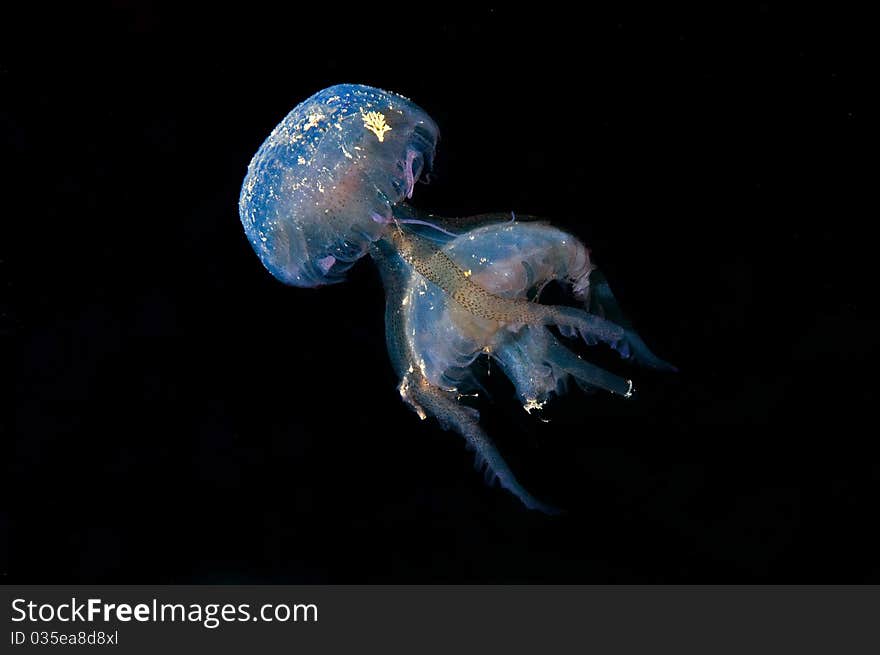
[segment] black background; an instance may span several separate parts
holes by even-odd
[[[591,7],[572,14],[546,6],[458,10],[370,2],[358,10],[330,3],[181,11],[173,6],[119,2],[7,19],[0,63],[3,155],[12,165],[4,180],[2,331],[14,382],[4,439],[5,581],[27,583],[614,582],[880,582],[875,524],[880,470],[875,424],[878,325],[868,172],[868,58],[867,17],[835,8],[797,9],[748,3],[734,9]],[[240,185],[250,158],[277,122],[304,97],[338,82],[361,82],[413,97],[437,120],[442,132],[434,181],[416,188],[415,205],[449,215],[511,210],[547,217],[585,240],[648,345],[682,369],[677,375],[640,370],[598,351],[594,359],[637,381],[635,400],[572,393],[547,407],[548,424],[522,412],[500,374],[490,375],[493,403],[483,403],[483,423],[527,489],[569,511],[557,519],[526,511],[510,493],[485,487],[459,437],[419,419],[400,402],[384,348],[383,291],[372,263],[361,262],[343,285],[311,291],[285,287],[266,274],[243,236],[236,209]]]

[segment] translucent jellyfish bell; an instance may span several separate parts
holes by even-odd
[[[402,96],[366,86],[343,84],[322,90],[295,107],[271,133],[251,161],[240,193],[239,215],[252,247],[271,274],[285,283],[304,288],[341,282],[346,271],[390,228],[393,206],[412,195],[413,186],[423,172],[431,167],[438,134],[437,126],[424,110]]]

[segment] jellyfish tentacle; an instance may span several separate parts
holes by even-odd
[[[442,239],[441,243],[448,243],[451,239],[463,234],[472,229],[494,224],[510,224],[526,222],[547,224],[546,220],[533,216],[511,212],[495,213],[487,213],[469,216],[457,217],[450,217],[440,216],[427,212],[421,211],[404,202],[396,205],[391,209],[397,222],[404,224],[427,225],[448,235],[450,239]]]
[[[490,485],[497,480],[501,486],[519,499],[527,508],[551,515],[561,514],[561,510],[539,500],[532,495],[520,484],[495,446],[478,424],[478,412],[472,408],[458,404],[453,393],[444,391],[430,384],[418,371],[416,370],[404,376],[399,388],[402,397],[422,419],[431,416],[437,418],[443,429],[455,431],[465,439],[467,446],[475,452],[475,468],[483,472],[486,480]]]
[[[398,222],[402,224],[422,225],[423,226],[429,227],[453,238],[454,238],[462,235],[450,231],[437,224],[419,219],[399,219]]]
[[[373,212],[370,216],[374,222],[388,225],[393,223],[399,226],[401,224],[415,225],[427,227],[437,231],[445,235],[449,238],[453,239],[461,235],[447,230],[440,226],[429,221],[419,219],[409,218],[389,217]]]
[[[546,224],[550,224],[547,220],[539,217],[527,214],[521,214],[511,211],[507,212],[486,213],[474,215],[458,217],[442,217],[442,223],[461,231],[465,231],[482,226],[493,224],[533,223]]]

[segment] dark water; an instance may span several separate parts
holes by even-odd
[[[8,485],[1,524],[9,546],[2,573],[7,582],[629,582],[880,582],[875,524],[880,466],[874,428],[879,327],[866,130],[870,123],[865,17],[828,9],[809,13],[756,4],[736,11],[587,10],[582,16],[497,9],[461,13],[374,6],[352,13],[289,6],[283,13],[189,14],[159,5],[118,3],[83,14],[36,16],[9,25],[0,66],[2,135],[11,160],[3,238],[3,331],[13,386],[4,443]],[[640,396],[632,401],[576,392],[549,405],[544,423],[523,413],[498,370],[488,376],[495,403],[483,406],[483,424],[531,492],[569,510],[561,519],[526,511],[504,490],[485,488],[460,438],[416,417],[400,402],[384,345],[382,288],[371,262],[360,262],[344,285],[317,290],[286,289],[263,270],[239,227],[237,199],[247,163],[268,132],[300,99],[336,82],[363,82],[413,97],[437,120],[442,132],[434,181],[416,189],[415,204],[447,214],[513,211],[547,217],[586,241],[638,330],[656,353],[681,367],[677,376],[640,370],[598,352],[595,360],[635,380]]]

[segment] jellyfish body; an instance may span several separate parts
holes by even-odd
[[[296,106],[272,132],[251,160],[240,194],[239,214],[248,239],[265,267],[279,280],[295,286],[310,287],[342,281],[347,270],[390,228],[392,208],[412,193],[415,182],[431,165],[438,136],[437,126],[424,111],[403,96],[360,85],[342,84],[325,89]]]
[[[461,402],[463,394],[477,387],[472,365],[482,354],[492,357],[513,383],[523,408],[529,412],[542,407],[554,393],[562,393],[571,378],[585,390],[603,389],[627,398],[632,395],[632,382],[587,362],[561,342],[563,337],[579,337],[590,346],[600,341],[639,363],[660,369],[673,368],[653,354],[628,324],[603,276],[594,266],[588,249],[572,235],[542,222],[527,222],[496,215],[451,219],[420,213],[406,203],[420,175],[430,168],[438,136],[437,127],[424,111],[402,96],[358,85],[340,85],[321,91],[296,107],[272,133],[251,161],[238,205],[246,234],[265,267],[282,282],[307,288],[341,281],[346,271],[368,251],[379,267],[386,293],[386,339],[389,355],[400,380],[398,391],[405,402],[423,419],[434,416],[443,427],[462,434],[489,482],[497,480],[530,508],[550,513],[556,510],[525,491],[479,424],[479,412]],[[542,288],[552,280],[566,285],[576,306],[538,303]]]

